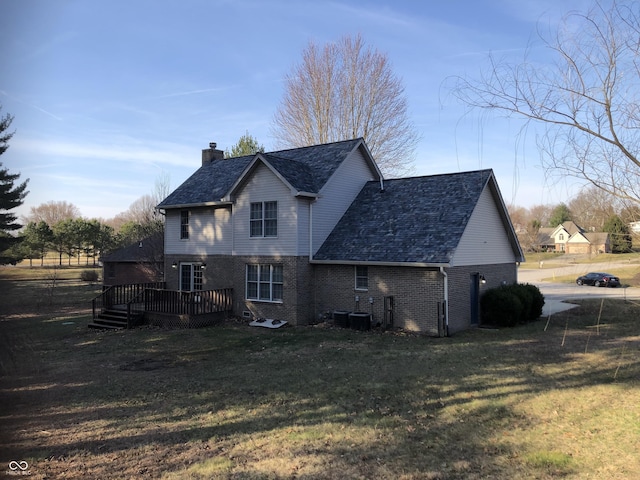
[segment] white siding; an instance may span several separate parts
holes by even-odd
[[[297,202],[297,217],[298,221],[297,228],[297,256],[309,256],[310,239],[310,227],[309,223],[311,206],[312,199],[299,199]]]
[[[167,211],[165,221],[165,254],[204,255],[218,255],[231,253],[231,209],[227,208],[198,208],[188,209],[190,213],[189,224],[189,239],[180,239],[180,210],[172,209]]]
[[[320,197],[312,206],[313,240],[312,250],[315,254],[366,183],[375,179],[374,175],[359,149],[355,150],[342,163],[327,182],[320,193]]]
[[[273,255],[294,256],[299,254],[298,239],[298,218],[300,214],[300,201],[295,198],[287,185],[282,181],[267,167],[263,164],[259,164],[238,193],[234,201],[233,238],[233,255]],[[250,215],[250,203],[255,202],[268,202],[271,201],[278,201],[278,237],[250,237],[249,227]]]
[[[516,262],[516,256],[509,241],[506,228],[502,221],[498,212],[498,207],[487,186],[482,193],[459,243],[452,262],[452,266],[498,264]]]

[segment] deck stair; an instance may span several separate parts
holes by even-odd
[[[102,312],[98,314],[96,318],[92,322],[88,324],[88,327],[96,329],[111,330],[126,329],[128,324],[127,321],[127,313],[126,309],[112,308],[110,309],[106,309]],[[138,323],[141,319],[141,318],[135,318],[133,322]]]

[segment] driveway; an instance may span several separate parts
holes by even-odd
[[[567,302],[574,299],[595,298],[611,298],[640,300],[640,289],[633,287],[607,288],[603,287],[579,286],[574,283],[558,283],[542,280],[569,275],[576,277],[592,271],[602,271],[614,274],[624,268],[634,267],[638,264],[616,263],[606,263],[574,264],[555,268],[539,269],[519,269],[518,274],[518,282],[523,283],[529,283],[538,286],[545,299],[545,304],[543,308],[543,316],[548,316],[578,306]]]

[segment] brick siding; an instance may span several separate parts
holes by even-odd
[[[329,316],[334,310],[360,311],[372,314],[372,325],[383,324],[384,318],[384,296],[394,296],[394,326],[411,331],[428,333],[434,335],[438,335],[438,309],[443,297],[443,277],[438,270],[413,267],[400,267],[368,266],[368,291],[355,290],[355,267],[351,265],[314,265],[315,303],[316,316]]]
[[[394,327],[432,335],[439,335],[438,317],[444,298],[444,277],[437,268],[368,266],[368,290],[355,290],[355,267],[351,265],[310,265],[307,257],[225,256],[211,256],[204,258],[181,255],[167,255],[165,265],[167,289],[179,289],[179,270],[171,268],[172,262],[199,262],[208,263],[203,275],[203,289],[234,288],[234,313],[240,317],[245,312],[250,312],[252,316],[284,320],[293,325],[307,325],[323,319],[330,319],[333,311],[339,310],[367,312],[372,314],[373,325],[382,325],[384,321],[384,296],[394,296]],[[480,285],[480,296],[486,290],[505,283],[510,284],[517,281],[517,268],[515,264],[496,264],[447,268],[449,293],[449,334],[469,328],[471,319],[471,276],[475,273],[483,274],[488,283]],[[284,284],[282,303],[261,302],[245,299],[246,293],[245,277],[247,264],[283,264]]]

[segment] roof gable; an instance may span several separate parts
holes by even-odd
[[[577,233],[582,233],[585,231],[572,221],[566,221],[554,228],[552,235],[550,236],[556,237],[560,233],[564,231],[569,236],[573,235]]]
[[[245,156],[229,159],[215,160],[203,165],[197,170],[184,182],[157,206],[160,208],[173,208],[222,202],[225,196],[238,177],[252,160],[254,156]]]
[[[313,260],[322,261],[405,263],[440,265],[449,264],[481,194],[493,174],[490,169],[471,172],[387,180],[382,191],[378,182],[368,182],[315,255]]]
[[[231,195],[243,182],[259,162],[264,163],[293,190],[298,193],[317,194],[344,160],[354,149],[359,148],[366,150],[371,167],[380,176],[379,170],[372,158],[362,138],[358,138],[341,142],[297,148],[228,159],[214,160],[202,166],[180,186],[158,205],[159,208],[178,208],[184,206],[203,205],[229,201]]]
[[[568,243],[589,243],[589,241],[585,235],[579,232],[577,232],[568,239]]]

